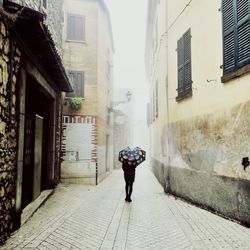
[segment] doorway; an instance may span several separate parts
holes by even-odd
[[[21,206],[23,210],[26,206],[38,197],[43,190],[49,188],[47,184],[47,177],[50,170],[48,166],[48,147],[53,139],[54,138],[49,138],[49,130],[51,129],[49,126],[50,121],[49,108],[51,101],[43,90],[32,77],[27,77],[26,92],[25,115],[24,143],[23,158],[24,162],[23,165],[22,188],[22,193]]]

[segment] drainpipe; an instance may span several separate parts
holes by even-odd
[[[170,129],[169,112],[169,75],[168,68],[169,70],[168,63],[168,59],[169,61],[168,55],[169,57],[168,45],[169,47],[168,41],[169,35],[168,28],[168,12],[169,14],[168,5],[168,0],[166,2],[165,10],[166,12],[165,18],[166,32],[166,73],[167,71],[166,78],[166,101],[167,106],[166,110],[167,114],[167,131],[168,129],[167,143],[168,151],[170,148],[170,142],[169,138],[170,134],[169,133]],[[167,175],[165,191],[169,193],[171,189],[170,184],[170,172],[171,174],[170,165],[170,158],[171,160],[170,152],[167,152]]]
[[[98,164],[96,160],[96,185],[98,185]]]

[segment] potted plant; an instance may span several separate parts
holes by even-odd
[[[80,97],[71,97],[70,100],[70,106],[71,108],[76,110],[80,109],[82,101],[82,98]]]

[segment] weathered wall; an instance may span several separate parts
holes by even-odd
[[[92,185],[96,185],[96,171],[97,151],[97,144],[96,121],[96,116],[86,116],[80,115],[76,116],[72,115],[70,116],[63,116],[63,134],[64,134],[62,142],[62,153],[64,161],[62,162],[61,169],[61,181],[65,183],[72,183]]]
[[[64,9],[64,18],[63,41],[63,63],[67,71],[84,71],[84,98],[80,109],[75,111],[69,107],[69,102],[65,102],[63,109],[65,115],[71,114],[72,115],[97,115],[97,9],[95,1],[80,1],[64,0],[63,11]],[[68,14],[85,15],[85,41],[80,42],[76,42],[67,40],[68,18]]]
[[[249,93],[250,88],[249,81],[249,74],[243,75],[224,84],[221,82],[223,58],[221,0],[190,1],[186,0],[174,1],[151,1],[154,8],[149,9],[146,59],[148,78],[150,83],[151,101],[151,110],[150,139],[153,171],[166,190],[221,213],[249,224],[250,193],[248,192],[250,179],[249,168],[244,171],[241,163],[243,157],[249,157],[249,116]],[[178,83],[177,42],[188,29],[191,29],[192,96],[176,102]],[[154,91],[156,82],[158,82],[159,91],[158,102],[158,116],[154,115],[156,103]],[[158,42],[156,34],[156,28],[158,28]],[[167,4],[160,10],[163,2]],[[202,30],[199,20],[202,20]]]
[[[226,216],[231,217],[250,225],[250,166],[245,171],[241,163],[243,157],[249,157],[250,145],[250,101],[216,113],[197,117],[173,123],[166,129],[166,136],[169,142],[166,146],[167,156],[165,163],[166,169],[154,158],[154,171],[159,180],[170,192],[217,211]]]
[[[65,13],[64,16],[63,49],[64,55],[63,61],[65,66],[68,71],[84,71],[84,93],[81,108],[77,110],[70,109],[69,99],[66,98],[65,104],[63,108],[64,115],[76,116],[91,116],[96,117],[95,140],[97,144],[95,155],[91,160],[92,168],[97,160],[99,180],[100,181],[105,177],[108,170],[112,170],[113,152],[112,144],[113,138],[111,131],[108,109],[108,105],[112,97],[112,75],[108,73],[108,66],[112,64],[112,57],[113,53],[110,34],[108,28],[107,16],[99,1],[79,1],[65,0],[63,7]],[[85,19],[85,26],[84,28],[85,36],[83,41],[74,41],[68,40],[67,36],[68,14],[84,15]],[[83,169],[79,173],[79,177],[83,177],[84,173]],[[75,177],[76,172],[72,169],[72,173]],[[62,165],[67,166],[66,161]],[[92,169],[89,174],[92,175]]]
[[[17,157],[17,122],[16,105],[17,101],[16,88],[16,81],[19,69],[19,63],[21,54],[14,41],[13,44],[13,58],[11,52],[11,42],[9,38],[9,32],[6,25],[5,26],[2,14],[0,12],[0,244],[4,242],[12,230],[13,225],[12,220],[13,213],[15,206],[15,188]],[[11,70],[11,63],[13,71]]]

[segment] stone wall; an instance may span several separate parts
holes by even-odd
[[[9,32],[5,24],[3,15],[0,12],[0,244],[4,242],[12,230],[13,225],[12,220],[13,211],[15,206],[15,191],[17,148],[17,122],[16,105],[17,101],[16,90],[16,81],[19,69],[20,58],[21,54],[15,43],[10,41]],[[13,52],[11,52],[11,48],[13,48]]]

